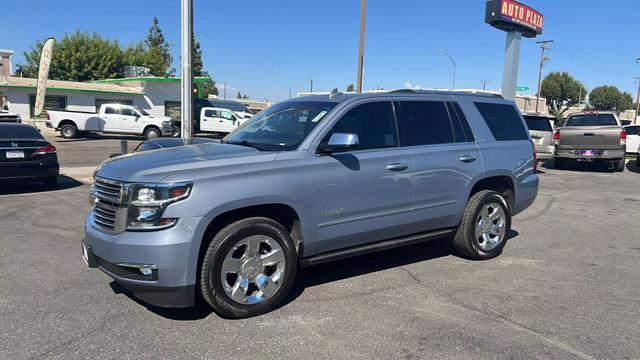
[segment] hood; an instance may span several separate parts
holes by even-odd
[[[126,182],[159,182],[170,176],[186,177],[187,181],[190,174],[205,171],[209,171],[213,168],[236,165],[243,163],[262,162],[274,160],[278,153],[272,152],[262,152],[252,148],[229,144],[205,143],[206,144],[189,145],[125,155],[106,160],[97,168],[96,175],[109,179]]]

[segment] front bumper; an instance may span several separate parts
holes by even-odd
[[[583,155],[581,152],[585,150],[568,150],[556,149],[555,156],[557,158],[571,159],[575,160],[579,159],[600,160],[611,161],[623,159],[625,155],[625,149],[617,150],[591,150],[597,153],[593,155]]]
[[[171,136],[173,133],[173,125],[163,125],[161,129],[161,134],[164,136]]]
[[[82,242],[93,260],[88,261],[88,265],[98,268],[112,278],[118,283],[132,292],[134,296],[153,305],[164,307],[186,307],[193,306],[195,302],[195,283],[200,243],[203,231],[200,231],[203,218],[182,218],[171,228],[159,231],[143,232],[124,232],[117,234],[109,234],[94,228],[93,211],[90,211],[85,223],[85,238]],[[145,276],[133,266],[153,266],[156,270]]]

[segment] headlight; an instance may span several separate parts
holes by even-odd
[[[192,183],[180,183],[178,184],[125,184],[124,188],[125,196],[129,203],[127,225],[127,230],[155,230],[167,228],[173,226],[177,220],[176,218],[163,218],[162,214],[167,206],[172,203],[186,199],[191,193]]]

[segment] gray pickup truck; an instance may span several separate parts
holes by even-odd
[[[442,237],[450,237],[457,252],[470,259],[488,259],[500,255],[509,237],[512,216],[526,209],[536,198],[539,180],[534,170],[534,147],[523,120],[514,103],[491,95],[406,90],[372,94],[335,94],[292,99],[266,108],[218,143],[195,144],[110,158],[96,171],[90,197],[92,208],[86,219],[83,257],[89,266],[99,268],[143,301],[162,307],[191,307],[200,296],[220,314],[233,319],[257,315],[276,308],[290,290],[297,268]]]
[[[622,172],[625,168],[626,134],[614,112],[601,112],[592,111],[571,114],[565,122],[563,127],[558,128],[554,135],[555,153],[555,167],[560,169],[564,167],[565,162],[571,160],[586,162],[603,161],[612,163],[614,171]]]

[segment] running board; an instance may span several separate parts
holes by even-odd
[[[312,266],[324,263],[384,250],[410,245],[449,236],[456,232],[457,228],[450,228],[424,233],[386,240],[332,251],[309,257],[300,259],[299,264],[301,268]]]

